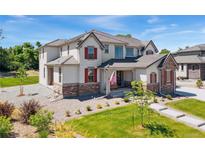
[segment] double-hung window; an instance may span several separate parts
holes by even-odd
[[[94,47],[88,47],[88,58],[90,59],[94,59]]]
[[[132,48],[126,48],[126,57],[134,57],[134,49]]]
[[[123,46],[115,46],[115,59],[123,59]]]
[[[94,82],[94,68],[88,68],[88,82]]]
[[[107,44],[104,45],[105,49],[105,52],[104,53],[108,54],[109,52],[109,45]]]

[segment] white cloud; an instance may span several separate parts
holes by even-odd
[[[164,33],[158,34],[153,37],[153,39],[159,39],[165,37],[177,36],[182,35],[194,33],[197,31],[189,30],[181,30],[183,31],[179,31]]]
[[[21,15],[14,15],[9,17],[11,17],[12,18],[8,20],[5,22],[10,23],[24,22],[31,22],[35,21],[35,19],[29,16]]]
[[[126,16],[97,16],[95,17],[90,17],[86,19],[86,22],[89,24],[93,25],[93,27],[99,27],[104,29],[113,30],[120,31],[118,30],[122,31],[125,27],[125,25],[120,22],[120,19]]]
[[[147,35],[153,33],[159,33],[163,32],[168,29],[166,26],[162,26],[160,27],[159,27],[147,29],[140,34],[143,35]]]
[[[201,32],[204,33],[205,33],[205,28],[202,28]]]
[[[171,27],[177,27],[179,25],[172,23],[174,24],[170,24]]]
[[[159,22],[159,18],[156,16],[152,16],[146,21],[150,24],[153,24]]]

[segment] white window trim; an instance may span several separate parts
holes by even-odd
[[[126,49],[126,53],[125,57],[129,57],[127,58],[131,57],[134,57],[134,48],[130,47],[127,47]],[[133,55],[132,56],[128,56],[127,53],[127,48],[129,48],[133,49]]]

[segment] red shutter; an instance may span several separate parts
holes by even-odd
[[[166,84],[167,76],[167,72],[168,71],[164,70],[164,84]]]
[[[94,48],[94,59],[97,59],[97,48]]]
[[[172,84],[173,82],[173,81],[174,75],[173,77],[174,74],[172,69],[170,72],[170,79]]]
[[[97,82],[97,69],[94,69],[94,82]]]
[[[85,83],[89,82],[88,81],[88,69],[86,67],[85,72]]]
[[[157,83],[157,74],[155,72],[154,77],[154,82]]]
[[[88,48],[86,46],[85,48],[84,52],[85,50],[84,56],[85,54],[85,59],[88,59]]]
[[[152,77],[152,72],[150,75],[150,82],[151,84],[153,80]]]

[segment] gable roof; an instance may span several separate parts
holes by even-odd
[[[69,44],[74,42],[78,42],[76,43],[81,44],[81,42],[84,42],[87,37],[92,34],[93,35],[97,38],[99,42],[101,42],[100,44],[106,43],[110,43],[126,45],[131,47],[142,48],[146,47],[150,41],[142,41],[133,37],[130,37],[116,36],[103,32],[95,30],[90,30],[92,31],[86,32],[84,33],[72,38],[68,39],[58,39],[51,42],[47,43],[44,45],[39,48],[41,48],[45,46],[53,46],[57,47],[65,44]],[[154,46],[155,47],[154,43],[152,42]]]
[[[158,53],[159,52],[157,48],[152,40],[151,39],[148,43],[146,42],[143,43],[147,43],[147,46],[146,44],[145,49],[149,46],[149,44],[153,44],[151,45],[156,49],[154,50]]]
[[[75,64],[79,64],[79,62],[72,56],[63,56],[47,63],[46,65],[60,65]]]
[[[83,40],[78,43],[78,47],[82,47],[80,46],[91,36],[93,36],[96,40],[98,44],[99,44],[102,49],[104,48],[104,46],[100,40],[99,40],[97,36],[96,38],[96,35],[92,32],[88,34]]]
[[[163,65],[167,62],[167,60],[170,56],[173,60],[176,67],[178,67],[178,65],[175,59],[171,53],[170,53],[166,55],[166,59],[165,57],[161,62],[158,67],[160,68],[164,66]]]

